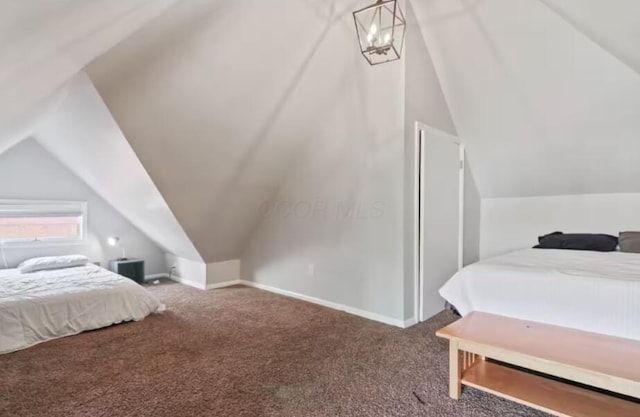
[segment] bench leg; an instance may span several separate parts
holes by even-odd
[[[462,353],[458,347],[458,341],[454,339],[450,339],[449,354],[450,374],[449,393],[451,398],[457,400],[460,398],[462,391],[462,386],[461,382],[462,374]]]

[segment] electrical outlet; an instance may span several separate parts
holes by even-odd
[[[314,276],[315,274],[315,265],[313,263],[309,263],[307,267],[307,271],[310,276]]]

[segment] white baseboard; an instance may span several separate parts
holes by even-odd
[[[208,284],[206,287],[207,290],[213,289],[222,288],[235,285],[239,285],[244,284],[244,282],[240,280],[230,280],[232,281],[219,282],[221,283]]]
[[[305,301],[351,314],[397,327],[405,327],[405,322],[402,320],[393,318],[379,314],[344,305],[321,299],[266,285],[249,281],[241,280],[239,284],[275,293],[281,295]]]
[[[199,289],[203,289],[202,290],[206,289],[206,286],[198,282],[190,280],[180,277],[176,275],[171,275],[170,279],[179,283],[185,285]]]
[[[402,320],[344,305],[314,297],[309,296],[250,281],[242,280],[232,280],[213,284],[209,284],[204,287],[200,284],[177,276],[172,276],[171,279],[182,284],[205,290],[218,289],[235,285],[242,285],[255,288],[304,301],[341,311],[361,317],[379,322],[401,328],[406,328],[416,324],[418,321],[414,318],[406,320]]]
[[[240,280],[234,280],[217,283],[204,285],[200,283],[190,280],[174,275],[172,275],[171,278],[172,280],[185,285],[204,290],[208,290],[227,287],[229,286],[242,284],[243,282]]]
[[[405,320],[402,327],[405,328],[407,328],[412,326],[418,324],[418,321],[416,317],[412,317],[411,319]]]
[[[144,281],[150,281],[158,279],[169,278],[169,274],[167,273],[159,273],[157,274],[151,274],[145,275]]]

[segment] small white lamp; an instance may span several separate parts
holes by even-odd
[[[126,255],[124,246],[120,244],[120,238],[116,236],[114,237],[110,237],[106,240],[109,245],[114,247],[120,245],[122,248],[122,257],[118,259],[120,260],[124,260],[126,259]]]

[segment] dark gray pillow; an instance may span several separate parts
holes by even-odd
[[[640,232],[636,231],[626,231],[619,233],[619,244],[621,252],[627,252],[640,253]]]
[[[550,233],[546,235],[540,236],[538,238],[538,242],[541,243],[545,238],[556,235],[562,235],[563,233],[564,232],[556,231],[551,233]]]
[[[604,234],[565,234],[558,231],[553,233],[540,237],[540,243],[533,248],[546,249],[558,249],[581,250],[598,251],[605,252],[614,251],[618,245],[618,237]]]

